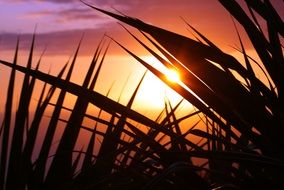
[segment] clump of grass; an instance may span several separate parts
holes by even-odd
[[[138,83],[127,105],[123,105],[93,90],[98,80],[108,48],[104,45],[105,37],[98,46],[81,86],[70,81],[80,48],[80,42],[72,61],[64,66],[57,76],[39,71],[40,58],[35,68],[32,68],[35,39],[35,34],[33,37],[27,66],[18,65],[19,40],[16,46],[14,61],[8,62],[0,59],[0,65],[11,68],[7,93],[4,117],[0,131],[1,149],[0,189],[142,189],[232,189],[275,188],[282,185],[280,172],[282,172],[284,165],[281,136],[283,131],[283,68],[283,55],[280,37],[283,37],[283,22],[269,1],[246,1],[250,16],[233,0],[220,0],[220,2],[244,28],[261,60],[265,68],[270,86],[266,86],[262,80],[257,78],[253,68],[254,60],[248,56],[240,38],[241,51],[244,56],[245,67],[233,57],[225,53],[188,23],[189,27],[202,39],[197,41],[125,16],[118,15],[95,7],[91,7],[109,15],[142,31],[143,36],[155,46],[155,50],[148,47],[137,37],[127,30],[139,43],[168,68],[175,69],[181,74],[181,80],[193,93],[177,83],[169,83],[164,74],[154,68],[118,42],[121,47],[174,90],[184,97],[176,106],[165,100],[165,108],[154,121],[131,109],[143,78]],[[198,110],[178,119],[176,112],[184,100],[190,101]],[[18,105],[14,98],[16,73],[24,73]],[[42,84],[34,116],[30,117],[30,106],[37,84]],[[81,131],[91,133],[87,146],[79,150],[75,148]],[[56,130],[61,127],[59,123],[66,124],[54,154],[50,153],[53,146]],[[196,116],[201,118],[184,132],[181,131],[181,122]],[[48,121],[46,133],[40,134],[46,110],[50,107],[54,108]],[[70,92],[77,97],[73,108],[65,107],[64,102]],[[264,34],[256,17],[255,11],[267,22],[268,35]],[[100,110],[91,116],[87,111],[90,103]],[[42,138],[43,144],[35,156],[37,138]],[[83,122],[85,117],[95,122],[95,126],[85,126]],[[61,118],[61,111],[70,111],[70,117],[66,119]],[[167,59],[160,57],[155,51],[160,51]],[[200,138],[198,142],[190,140],[192,136]],[[13,103],[17,108],[17,113],[12,112]],[[232,71],[236,72],[242,79],[236,78]],[[196,159],[205,161],[196,165]],[[102,113],[106,113],[110,116],[107,120]],[[101,125],[105,127],[105,131],[98,129]],[[204,128],[196,128],[201,124]],[[54,104],[50,99],[56,99]]]
[[[233,184],[237,187],[244,188],[276,187],[276,183],[281,185],[279,173],[283,167],[283,143],[282,139],[284,122],[283,107],[283,54],[281,40],[283,36],[283,22],[277,12],[269,1],[245,1],[249,11],[247,13],[235,0],[218,0],[244,29],[262,63],[257,62],[248,55],[236,27],[240,43],[240,51],[243,55],[245,66],[230,55],[225,53],[188,23],[187,24],[196,34],[200,40],[196,41],[187,37],[147,24],[137,19],[122,15],[115,14],[87,4],[86,5],[96,10],[108,15],[141,31],[145,38],[155,46],[155,50],[150,48],[139,39],[126,29],[140,44],[169,69],[175,69],[180,73],[182,82],[195,93],[194,94],[178,84],[169,83],[165,78],[164,74],[154,68],[118,42],[115,42],[163,81],[206,115],[205,123],[207,131],[196,129],[190,132],[195,135],[207,139],[207,143],[203,144],[201,152],[192,151],[183,153],[202,158],[207,158],[209,170],[212,171],[209,178],[220,185]],[[262,79],[257,78],[254,69],[254,65],[260,67],[266,78]],[[259,20],[266,22],[267,35],[263,30]],[[162,53],[167,59],[162,59],[155,51]],[[250,161],[256,162],[253,165],[249,164]],[[257,19],[255,12],[261,17]],[[266,79],[270,85],[265,85]],[[234,72],[238,74],[237,78]]]
[[[198,175],[195,170],[203,169],[196,166],[194,171],[190,170],[183,172],[172,170],[165,175],[163,170],[172,167],[176,160],[187,162],[193,167],[191,159],[183,156],[170,156],[168,150],[183,151],[192,149],[203,150],[197,145],[185,137],[193,130],[191,128],[183,135],[179,126],[181,122],[201,112],[198,111],[180,118],[174,114],[183,101],[174,106],[166,101],[165,108],[156,120],[152,120],[141,114],[131,109],[145,75],[141,79],[134,91],[127,105],[125,106],[93,90],[94,89],[108,49],[104,44],[105,38],[100,42],[81,86],[70,81],[80,48],[80,42],[72,60],[67,62],[57,76],[42,72],[39,68],[41,56],[34,70],[32,66],[35,40],[34,34],[27,66],[17,65],[19,40],[16,48],[14,62],[12,63],[0,59],[1,65],[12,68],[8,86],[5,115],[1,131],[1,189],[100,189],[120,189],[126,186],[130,188],[153,187],[163,188],[168,187],[185,187],[189,179],[194,187],[201,189],[209,189],[209,183]],[[24,73],[24,78],[18,104],[14,99],[15,79],[15,73]],[[79,133],[83,131],[90,133],[90,138],[85,149],[78,150],[75,145],[80,139]],[[77,97],[74,107],[70,109],[65,107],[64,102],[69,92]],[[40,92],[33,116],[31,118],[31,103],[35,89]],[[56,136],[58,128],[63,128],[63,133],[59,140],[55,153],[51,154]],[[100,109],[96,116],[90,114],[86,111],[90,103]],[[96,123],[94,127],[90,126],[85,126],[83,122],[84,118],[90,119]],[[46,111],[51,107],[55,108],[49,113],[47,125],[42,123],[46,120]],[[70,117],[66,119],[62,118],[62,111],[70,111]],[[43,141],[40,150],[36,144],[39,137]],[[12,107],[13,103],[17,108],[18,112],[12,113]],[[100,124],[106,127],[106,132],[99,129]],[[103,116],[102,111],[109,114],[109,119]],[[16,114],[15,121],[12,120],[12,114]],[[46,128],[46,132],[42,133],[42,127]],[[65,128],[60,124],[65,122]],[[152,182],[153,176],[157,177]]]

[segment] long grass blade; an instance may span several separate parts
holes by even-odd
[[[13,96],[14,92],[15,78],[16,70],[13,68],[12,68],[10,77],[9,84],[7,92],[7,98],[5,108],[5,113],[3,127],[2,145],[1,150],[1,156],[0,179],[0,189],[5,189],[5,180],[7,163],[7,159],[8,147],[10,131],[11,121],[12,112]],[[17,64],[19,45],[19,40],[18,38],[17,42],[14,59],[13,64],[15,65]]]
[[[29,85],[29,81],[30,77],[26,72],[23,81],[22,87],[19,104],[18,107],[16,114],[16,118],[14,128],[11,145],[11,149],[9,159],[7,179],[7,184],[6,188],[9,189],[23,189],[25,182],[23,177],[22,179],[23,172],[24,172],[22,167],[22,149],[24,134],[24,129],[26,121],[26,118],[30,101],[30,97],[31,89]],[[28,59],[27,65],[27,69],[31,69],[34,50],[35,37],[35,33],[34,33]],[[16,179],[20,179],[18,183],[14,183],[15,178]]]

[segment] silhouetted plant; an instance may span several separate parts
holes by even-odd
[[[199,41],[147,24],[137,19],[112,13],[87,4],[94,9],[117,19],[141,31],[145,38],[157,48],[151,49],[125,28],[139,43],[168,68],[177,70],[181,75],[182,82],[196,94],[190,92],[180,85],[171,83],[165,79],[165,75],[141,59],[118,42],[116,43],[120,46],[158,77],[195,106],[207,116],[206,120],[207,132],[196,129],[190,132],[195,135],[207,139],[207,144],[203,146],[201,152],[195,152],[194,157],[207,158],[210,171],[215,171],[209,175],[209,179],[222,185],[233,184],[241,188],[263,187],[272,188],[278,186],[275,184],[281,184],[279,168],[283,168],[283,153],[282,148],[284,144],[282,140],[284,122],[283,107],[283,63],[283,54],[281,40],[283,36],[283,22],[277,12],[269,1],[254,0],[245,2],[248,8],[248,13],[234,0],[218,0],[239,23],[247,34],[262,63],[258,63],[248,55],[236,27],[241,47],[239,51],[243,54],[245,66],[230,55],[225,53],[188,23],[186,24],[198,35]],[[264,79],[257,78],[254,69],[255,65],[264,72]],[[266,35],[259,23],[261,19],[266,22],[267,33]],[[167,59],[160,57],[155,51],[162,53]],[[270,159],[269,163],[259,161],[263,159]],[[269,82],[268,86],[264,84],[265,79]],[[257,20],[256,13],[262,17]],[[194,154],[190,150],[189,155]],[[256,163],[249,165],[251,161]]]
[[[27,66],[18,65],[19,40],[16,46],[14,61],[11,63],[0,59],[1,65],[11,68],[4,115],[0,131],[1,148],[0,189],[136,189],[231,189],[274,189],[278,186],[283,186],[281,180],[284,163],[283,143],[281,139],[284,129],[283,92],[284,88],[283,77],[283,54],[281,40],[283,36],[283,22],[269,1],[251,0],[246,2],[249,11],[247,14],[235,0],[218,0],[243,27],[260,58],[260,64],[247,55],[240,36],[240,51],[244,57],[245,67],[233,57],[225,53],[189,24],[187,25],[199,36],[200,42],[148,24],[133,18],[119,15],[91,6],[95,9],[111,16],[140,30],[145,38],[155,46],[155,50],[150,48],[125,28],[139,43],[168,68],[179,70],[182,82],[195,93],[194,94],[177,83],[171,83],[166,80],[166,75],[154,68],[118,42],[116,43],[199,110],[178,119],[176,112],[183,100],[176,105],[166,101],[165,108],[155,121],[131,109],[144,76],[137,85],[127,105],[123,105],[93,90],[95,86],[108,49],[102,41],[97,48],[82,85],[76,84],[70,81],[80,47],[80,42],[69,68],[67,63],[56,76],[39,71],[40,58],[34,70],[32,66],[35,40],[34,34]],[[75,146],[81,130],[87,131],[91,134],[86,149],[76,150]],[[36,84],[43,84],[34,115],[30,119],[30,106]],[[24,75],[18,102],[14,99],[15,73],[23,73]],[[50,155],[59,122],[66,124],[54,155]],[[180,122],[198,115],[200,119],[183,133],[180,129]],[[53,107],[45,134],[40,134],[41,123],[45,117],[45,112],[49,107]],[[69,92],[77,97],[74,108],[66,108],[63,103]],[[266,74],[266,79],[258,79],[254,70],[254,65],[261,67]],[[266,36],[255,15],[255,11],[267,24],[268,33]],[[36,139],[42,137],[43,143],[34,162],[34,155]],[[101,110],[95,116],[88,113],[87,108],[90,103]],[[84,126],[83,121],[85,117],[96,122],[95,126]],[[61,111],[70,111],[70,117],[66,119],[61,118]],[[198,143],[188,138],[189,134],[201,138]],[[204,159],[203,164],[195,164],[194,159]],[[99,124],[106,127],[105,133],[98,129]],[[102,116],[102,112],[109,113],[109,120]],[[16,113],[12,112],[13,103],[18,107]],[[162,53],[167,59],[160,57],[155,51]],[[99,147],[98,153],[94,153],[94,147]],[[203,129],[195,127],[200,124],[204,125]],[[268,80],[270,85],[265,85],[264,80]],[[51,102],[52,97],[57,103]],[[60,92],[56,95],[55,90]],[[102,140],[98,140],[98,135]]]

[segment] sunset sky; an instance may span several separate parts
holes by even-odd
[[[54,73],[65,64],[69,57],[73,55],[80,39],[83,33],[85,33],[80,54],[80,64],[77,69],[77,73],[72,81],[80,83],[82,76],[87,69],[81,63],[88,65],[96,47],[105,32],[132,51],[149,61],[154,61],[147,54],[145,50],[139,46],[123,28],[117,24],[117,21],[94,10],[86,6],[78,0],[0,0],[0,53],[1,59],[8,60],[12,60],[16,42],[17,36],[20,36],[22,63],[26,58],[27,54],[26,50],[30,47],[31,36],[37,24],[37,34],[35,55],[38,56],[43,49],[47,47],[46,54],[43,60],[44,63],[41,70],[46,71],[51,68]],[[201,0],[203,1],[192,0],[85,0],[90,4],[101,8],[115,12],[114,8],[129,16],[134,17],[157,26],[191,37],[192,36],[181,17],[187,21],[214,42],[226,52],[236,54],[232,46],[239,46],[236,33],[230,16],[217,0]],[[106,92],[114,81],[114,91],[120,91],[128,76],[130,80],[130,86],[137,84],[145,69],[116,45],[113,42],[101,75],[106,77],[101,77],[97,88],[102,94]],[[161,97],[165,90],[164,88],[156,88],[162,85],[161,82],[149,74],[149,76],[144,85],[146,89],[143,94],[139,93],[141,97],[151,99],[153,104],[162,105],[164,100]],[[273,4],[283,18],[284,12],[284,6],[282,0],[272,0]],[[4,68],[0,74],[4,77],[9,77]],[[245,42],[247,38],[242,32],[242,36]],[[250,43],[245,43],[247,48],[250,49]],[[132,92],[133,88],[125,88]],[[125,94],[130,94],[126,90]],[[117,93],[112,96],[117,97]],[[176,95],[168,95],[172,97]]]
[[[76,43],[84,31],[89,42],[84,44],[85,50],[89,49],[96,44],[105,32],[126,45],[133,46],[132,38],[116,23],[117,21],[94,10],[86,6],[78,0],[0,0],[0,26],[1,41],[0,48],[3,50],[14,49],[14,43],[16,36],[21,36],[21,40],[25,41],[31,38],[27,35],[33,33],[36,24],[38,25],[37,29],[38,39],[38,46],[50,46],[47,53],[54,54],[68,54],[74,50],[74,43]],[[230,47],[237,43],[235,30],[232,23],[230,16],[217,0],[204,0],[200,1],[194,0],[148,0],[86,0],[86,2],[101,8],[115,12],[114,8],[129,16],[135,17],[144,21],[155,25],[184,35],[191,36],[186,25],[180,17],[182,17],[217,44],[226,50],[234,50]],[[283,0],[272,0],[273,5],[279,12],[282,17],[284,16]],[[87,50],[82,53],[89,53]]]
[[[27,0],[23,1],[19,0],[5,0],[0,2],[1,7],[0,20],[1,26],[0,31],[2,35],[2,48],[13,48],[14,44],[10,43],[14,35],[22,35],[25,41],[25,34],[32,33],[36,24],[38,24],[37,34],[43,34],[43,38],[39,37],[43,44],[54,42],[48,45],[52,46],[53,43],[64,44],[65,48],[73,48],[72,44],[78,40],[83,32],[89,33],[93,37],[85,36],[93,42],[97,42],[102,34],[106,32],[114,37],[119,36],[122,42],[128,43],[131,39],[121,27],[116,24],[116,20],[95,11],[86,6],[77,0]],[[185,24],[180,17],[184,18],[201,31],[205,33],[215,40],[219,41],[223,43],[231,44],[231,39],[235,36],[230,17],[218,2],[214,0],[202,0],[204,1],[182,0],[177,1],[167,0],[142,1],[140,0],[93,0],[88,2],[101,8],[112,10],[112,7],[130,16],[138,18],[152,24],[186,35],[190,35]],[[66,49],[62,51],[57,51],[54,47],[49,52],[58,54],[67,53]],[[95,38],[93,34],[97,34]]]

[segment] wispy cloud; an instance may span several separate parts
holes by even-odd
[[[104,18],[102,15],[94,14],[95,12],[92,10],[88,8],[67,8],[65,9],[60,10],[48,9],[40,10],[27,13],[25,16],[29,18],[42,17],[46,17],[50,16],[56,18],[56,20],[67,20],[71,21],[78,20],[90,20],[102,19]]]
[[[124,30],[121,30],[121,26],[115,25],[118,27],[108,26],[109,24],[104,27],[96,28],[82,29],[78,29],[59,31],[50,32],[46,33],[36,34],[36,40],[35,51],[39,52],[46,48],[46,55],[72,55],[77,46],[79,41],[84,33],[84,37],[80,52],[80,55],[91,55],[99,42],[106,32],[110,35],[117,39],[121,42],[126,43],[132,46],[133,39],[126,35]],[[16,43],[18,36],[20,39],[20,51],[28,51],[30,47],[32,36],[34,34],[28,33],[23,34],[13,33],[2,33],[0,36],[0,51],[14,51]],[[112,53],[115,54],[122,51],[119,47],[112,46]],[[112,30],[108,32],[107,27],[112,28]],[[104,38],[108,39],[107,37]]]
[[[71,30],[59,31],[40,34],[36,34],[36,51],[42,51],[46,46],[47,48],[46,54],[55,54],[60,55],[69,54],[73,52],[77,44],[84,32],[85,35],[85,39],[88,39],[88,44],[82,46],[84,50],[91,48],[89,44],[97,44],[100,38],[92,38],[89,36],[103,36],[104,32],[103,30],[98,28],[98,29]],[[16,41],[19,35],[20,41],[20,46],[21,50],[25,51],[29,49],[32,37],[32,34],[24,34],[8,33],[4,33],[0,35],[2,40],[1,42],[0,49],[8,51],[10,50],[14,50],[15,48]]]
[[[84,2],[89,3],[93,5],[102,6],[127,6],[132,6],[144,4],[146,2],[144,2],[140,0],[97,0],[93,1],[87,0],[83,0]],[[82,3],[78,0],[6,0],[9,2],[19,3],[34,2],[49,3],[70,5],[71,4],[80,4]],[[146,3],[148,4],[152,1],[150,1]]]

